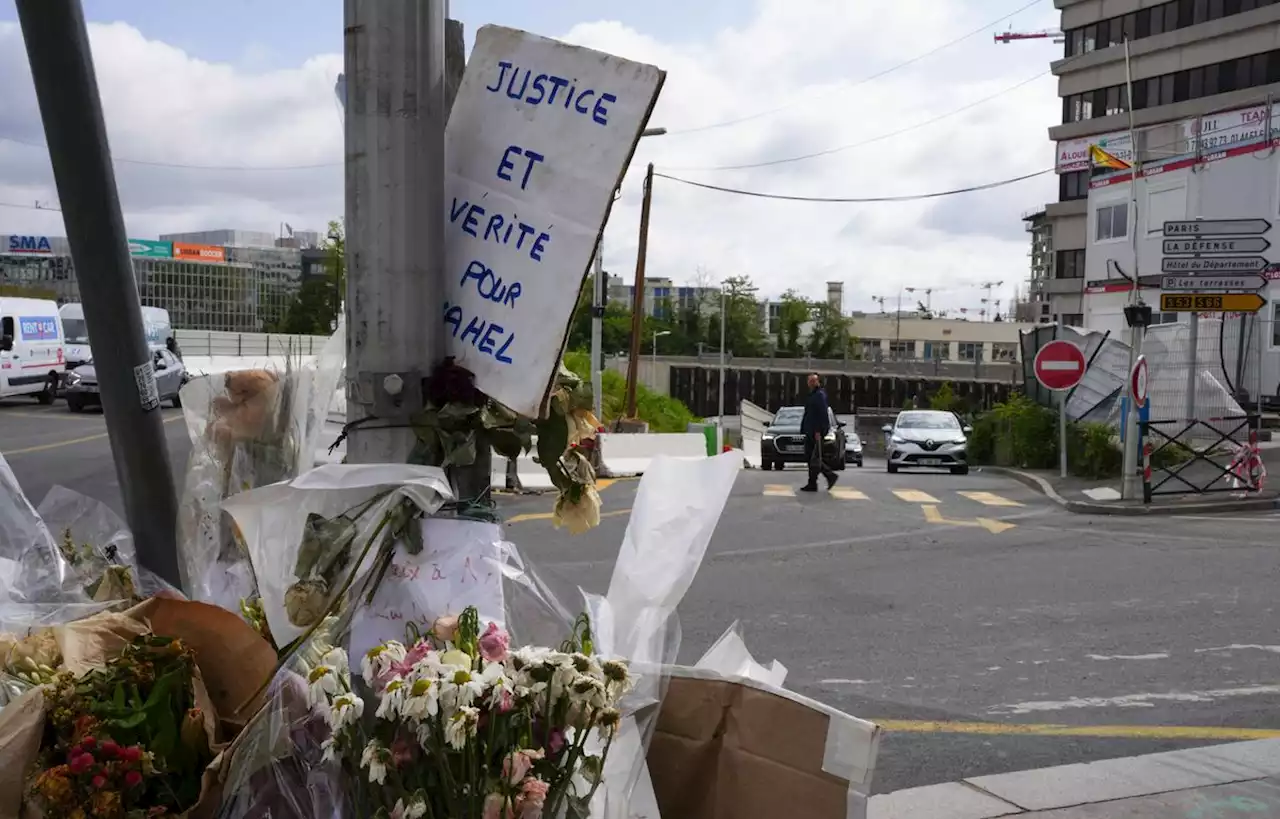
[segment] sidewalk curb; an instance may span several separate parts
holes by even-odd
[[[1048,481],[1037,475],[1012,468],[993,466],[982,466],[983,470],[1011,478],[1041,493],[1067,511],[1078,514],[1121,516],[1170,516],[1227,512],[1260,511],[1280,508],[1280,499],[1241,499],[1210,503],[1190,503],[1177,506],[1123,506],[1112,504],[1070,500],[1061,496]]]
[[[971,777],[955,782],[911,788],[871,797],[868,803],[867,819],[986,819],[1022,815],[1042,815],[1092,817],[1105,815],[1086,807],[1112,802],[1120,811],[1106,815],[1145,816],[1169,815],[1139,808],[1135,801],[1166,794],[1184,793],[1193,798],[1202,789],[1234,784],[1257,783],[1280,774],[1280,740],[1265,739],[1006,773]]]

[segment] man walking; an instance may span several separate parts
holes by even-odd
[[[810,393],[805,402],[801,428],[805,441],[805,453],[808,466],[808,482],[800,490],[807,492],[817,492],[817,477],[820,472],[826,478],[828,490],[835,484],[838,476],[823,460],[822,451],[823,438],[830,432],[830,416],[828,400],[817,374],[809,374],[807,381]]]

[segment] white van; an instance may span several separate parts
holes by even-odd
[[[82,303],[66,303],[59,309],[66,340],[66,364],[68,371],[93,359]],[[141,308],[145,334],[148,346],[152,351],[164,349],[167,338],[173,334],[170,317],[166,309],[144,306]]]
[[[32,395],[45,405],[53,401],[65,368],[65,342],[61,320],[56,302],[49,300],[8,297],[0,297],[0,397]]]

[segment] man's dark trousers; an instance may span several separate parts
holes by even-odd
[[[816,486],[818,474],[822,474],[830,484],[835,478],[836,474],[825,462],[822,457],[821,434],[808,434],[805,439],[805,453],[808,466],[808,486]]]

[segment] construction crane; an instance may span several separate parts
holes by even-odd
[[[1016,41],[1039,39],[1051,39],[1053,43],[1061,44],[1066,42],[1063,32],[1056,30],[1042,30],[1031,32],[1019,32],[1007,31],[1003,33],[995,33],[994,42],[1006,44]]]

